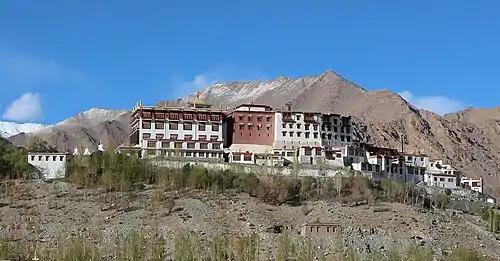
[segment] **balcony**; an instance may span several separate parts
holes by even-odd
[[[312,123],[316,123],[317,121],[317,119],[314,114],[305,113],[304,116],[304,122]]]
[[[282,121],[285,122],[295,122],[295,121],[292,116],[292,113],[283,113],[282,116]]]

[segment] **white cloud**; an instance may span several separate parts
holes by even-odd
[[[243,69],[233,66],[225,65],[227,66],[221,66],[209,71],[196,75],[189,80],[181,80],[177,79],[172,81],[173,82],[172,87],[173,87],[172,91],[169,96],[174,95],[179,97],[191,94],[199,90],[209,87],[214,84],[221,82],[242,81],[252,81],[265,79],[264,73],[263,75],[258,68],[249,68]]]
[[[12,80],[17,84],[26,85],[32,85],[55,82],[58,81],[80,81],[86,78],[86,75],[76,70],[68,68],[53,60],[40,58],[12,49],[13,48],[0,47],[0,73],[4,78],[8,78]]]
[[[420,109],[424,109],[435,113],[441,115],[452,112],[455,112],[465,107],[463,103],[457,100],[454,100],[441,95],[431,96],[415,96],[409,91],[404,91],[398,94],[404,99],[416,107]]]
[[[26,122],[33,121],[41,119],[43,112],[41,98],[38,93],[25,93],[19,98],[11,103],[7,108],[4,113],[2,117],[5,119],[14,121],[19,122]]]
[[[183,92],[184,93],[191,93],[205,88],[210,86],[214,84],[218,81],[216,76],[205,74],[199,74],[194,77],[191,81],[182,82],[175,88],[178,90]]]

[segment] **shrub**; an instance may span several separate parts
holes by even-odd
[[[438,194],[436,198],[436,207],[440,209],[444,209],[449,205],[451,200],[449,195],[444,194]]]
[[[247,193],[251,195],[256,195],[257,193],[258,188],[259,190],[260,181],[255,174],[251,173],[243,173],[236,179],[235,180],[237,184],[236,187],[237,187],[242,191]]]

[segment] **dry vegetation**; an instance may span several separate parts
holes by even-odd
[[[449,197],[443,194],[429,195],[407,184],[386,180],[376,184],[362,176],[346,170],[344,175],[334,178],[302,178],[258,175],[227,170],[211,170],[201,167],[186,165],[178,169],[165,168],[147,161],[124,155],[107,153],[90,157],[75,157],[68,165],[68,176],[66,180],[78,188],[79,196],[70,196],[75,203],[86,200],[101,205],[101,212],[113,209],[125,214],[130,213],[139,208],[136,203],[146,187],[154,188],[140,207],[148,210],[151,215],[171,215],[180,209],[176,204],[181,198],[199,194],[211,195],[214,200],[219,201],[231,194],[245,193],[270,206],[303,206],[303,216],[315,209],[308,209],[306,203],[318,201],[341,202],[347,205],[371,205],[383,202],[395,202],[439,212],[449,206]],[[376,250],[360,253],[354,246],[340,247],[334,251],[326,251],[322,241],[313,240],[284,233],[275,240],[276,247],[268,248],[269,241],[260,234],[255,232],[245,234],[217,233],[208,239],[190,231],[179,228],[174,238],[167,238],[156,228],[131,230],[113,235],[114,244],[102,247],[104,235],[97,233],[85,235],[70,232],[51,244],[35,239],[24,237],[13,238],[4,236],[0,242],[0,259],[29,260],[36,256],[41,260],[251,260],[424,260],[433,260],[435,254],[427,247],[402,247],[397,244],[387,246],[390,250]],[[26,230],[36,235],[41,233],[42,222],[35,208],[23,203],[38,197],[20,180],[7,180],[2,183],[1,194],[11,208],[21,209],[25,218]],[[456,248],[453,252],[439,258],[446,260],[489,260],[471,250]],[[58,209],[63,207],[58,199],[66,197],[69,191],[46,191],[54,196],[46,202],[49,209]],[[493,232],[498,230],[498,220],[491,209],[484,218],[491,221]]]
[[[305,239],[299,241],[293,240],[286,234],[280,235],[276,253],[270,253],[260,250],[259,237],[255,235],[235,237],[220,236],[208,242],[201,240],[194,235],[188,234],[179,234],[172,243],[174,251],[172,256],[173,260],[229,260],[244,261],[275,260],[279,261],[292,260],[310,261],[314,260],[349,261],[365,260],[390,261],[431,261],[435,260],[431,251],[427,249],[415,247],[409,247],[403,251],[390,251],[386,253],[376,252],[361,256],[349,248],[330,255],[325,255],[311,240]],[[167,260],[165,247],[167,243],[163,237],[153,233],[142,234],[132,231],[127,235],[118,239],[111,255],[102,253],[94,243],[82,238],[74,237],[67,240],[65,244],[54,250],[37,250],[23,245],[10,245],[0,242],[0,258],[12,260],[34,260],[33,256],[42,260],[72,261],[77,260],[149,260],[153,261]],[[462,248],[454,250],[448,257],[441,259],[445,261],[493,261],[485,257],[482,257],[472,250]]]

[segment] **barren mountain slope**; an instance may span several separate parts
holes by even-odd
[[[127,139],[129,134],[129,118],[130,112],[98,109],[92,109],[66,120],[51,127],[40,130],[30,134],[21,133],[8,139],[17,146],[25,146],[29,139],[29,135],[35,135],[44,139],[51,145],[56,147],[61,151],[73,150],[77,145],[93,150],[97,149],[97,146],[101,140],[107,147],[114,147],[119,145]]]
[[[329,71],[319,76],[294,79],[281,77],[275,80],[260,82],[236,82],[224,84],[216,84],[201,91],[201,98],[210,102],[216,107],[230,108],[243,103],[253,102],[259,104],[268,104],[277,109],[282,108],[287,102],[291,102],[293,110],[320,111],[332,111],[355,116],[365,121],[380,121],[384,122],[405,117],[417,113],[415,109],[398,95],[387,90],[369,92],[349,81],[341,77],[333,71]],[[183,99],[165,102],[169,105],[183,105],[195,98],[194,94]],[[382,110],[386,113],[378,113]]]

